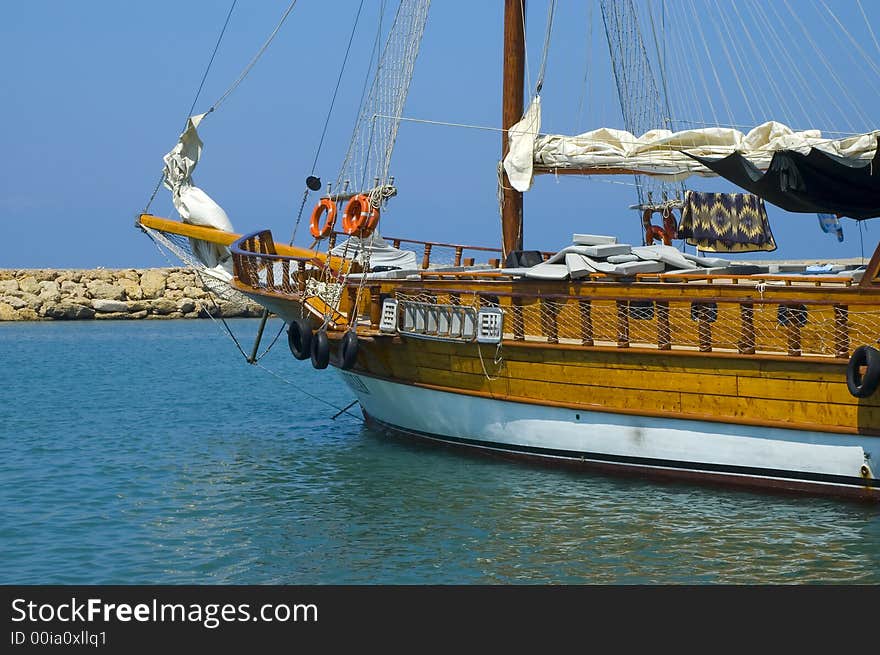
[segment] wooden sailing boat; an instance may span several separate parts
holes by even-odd
[[[499,249],[475,249],[465,245],[388,239],[391,252],[416,245],[423,256],[409,268],[377,266],[367,246],[393,184],[385,169],[371,185],[335,186],[314,209],[312,232],[319,242],[305,249],[279,244],[267,230],[238,235],[143,214],[138,221],[146,231],[229,247],[232,267],[229,285],[287,321],[292,354],[318,368],[334,367],[354,393],[370,426],[412,437],[498,455],[588,469],[880,500],[880,483],[875,476],[880,454],[880,351],[880,246],[864,270],[817,274],[752,272],[650,246],[651,238],[670,237],[676,226],[651,226],[652,207],[645,208],[646,247],[628,247],[602,236],[576,234],[575,245],[554,254],[522,251],[522,195],[502,171],[502,243]],[[878,187],[867,157],[838,160],[811,149],[803,169],[839,173],[844,198],[812,180],[799,195],[782,192],[769,176],[757,180],[737,153],[722,159],[701,154],[688,165],[720,168],[776,201],[863,218],[880,214]],[[505,0],[504,90],[502,160],[517,135],[536,136],[524,111],[522,0]],[[650,169],[627,164],[549,166],[530,160],[531,173],[651,174]],[[432,267],[432,254],[443,247],[453,250],[452,267]],[[343,213],[344,233],[334,232],[333,213]],[[774,161],[801,156],[785,150]]]

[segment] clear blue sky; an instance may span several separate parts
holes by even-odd
[[[228,0],[157,1],[149,2],[32,0],[0,3],[0,82],[3,90],[0,105],[0,267],[139,267],[168,265],[149,240],[132,226],[161,173],[162,157],[176,141],[228,9]],[[246,81],[199,130],[206,145],[195,181],[224,206],[238,232],[269,228],[282,240],[289,238],[359,0],[300,0],[274,43]],[[773,117],[804,127],[811,110],[834,123],[815,127],[848,131],[880,127],[878,76],[823,9],[822,0],[771,0],[766,16],[790,17],[791,6],[815,41],[805,38],[794,20],[783,21],[775,33],[795,37],[801,49],[792,60],[785,60],[756,11],[757,0],[739,1],[746,31],[713,20],[706,14],[720,3],[703,0],[667,0],[667,41],[683,60],[696,61],[709,48],[713,66],[678,71],[680,82],[703,75],[715,89],[715,73],[729,91],[730,117],[738,124],[753,124],[735,76],[723,70],[736,42],[745,54],[749,38],[765,55],[749,60],[757,73],[752,90],[761,93],[777,83],[792,104]],[[500,150],[499,133],[403,123],[392,167],[400,193],[383,216],[382,234],[497,246],[500,231],[495,195],[495,166]],[[434,0],[405,114],[409,117],[497,127],[500,122],[502,0]],[[602,126],[623,127],[597,2],[558,1],[544,93],[544,130],[573,133]],[[631,177],[555,179],[546,175],[526,197],[525,246],[548,250],[565,246],[573,232],[611,233],[632,244],[640,239]],[[274,26],[289,0],[239,1],[196,110],[204,111],[236,78]],[[366,0],[362,23],[317,170],[325,180],[334,178],[351,135],[380,1]],[[814,215],[793,215],[771,208],[771,221],[781,257],[840,257],[860,254],[857,223],[844,220],[845,243],[820,232]],[[862,0],[867,25],[855,0],[824,0],[876,66],[880,51],[873,37],[880,29],[880,3]],[[546,21],[546,4],[528,1],[529,65],[532,81],[536,77]],[[840,78],[805,95],[797,83],[828,67]],[[167,190],[161,189],[152,210],[161,215],[174,215]],[[871,220],[865,230],[865,251],[870,256],[880,232]],[[695,188],[734,191],[726,182],[700,180]],[[733,42],[712,36],[730,28]],[[583,85],[588,60],[590,83]]]

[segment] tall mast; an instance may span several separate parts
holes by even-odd
[[[525,0],[505,0],[504,33],[504,63],[503,86],[502,121],[502,159],[508,154],[508,135],[507,130],[521,119],[523,111],[524,95],[524,24]],[[502,170],[502,246],[504,258],[510,251],[523,249],[522,229],[523,198],[521,193],[512,188],[506,173]]]

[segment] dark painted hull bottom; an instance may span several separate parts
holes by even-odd
[[[745,490],[837,498],[870,503],[880,503],[880,489],[866,486],[824,484],[807,481],[761,477],[720,472],[700,472],[666,468],[621,462],[611,463],[584,459],[578,456],[566,457],[552,457],[482,446],[470,441],[466,443],[435,435],[411,431],[384,422],[371,416],[362,409],[367,426],[390,436],[432,445],[454,448],[461,451],[517,462],[528,462],[548,467],[580,471],[595,471],[619,477],[635,477],[648,480],[671,482],[686,482],[709,486],[745,489]]]

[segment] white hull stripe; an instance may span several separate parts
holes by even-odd
[[[384,428],[426,439],[459,445],[547,458],[565,459],[575,461],[590,461],[624,465],[626,464],[656,468],[685,470],[687,471],[732,474],[744,476],[841,485],[864,488],[880,488],[880,479],[785,470],[700,462],[692,462],[601,453],[558,449],[518,444],[514,444],[440,435],[399,427],[370,416],[370,421]]]

